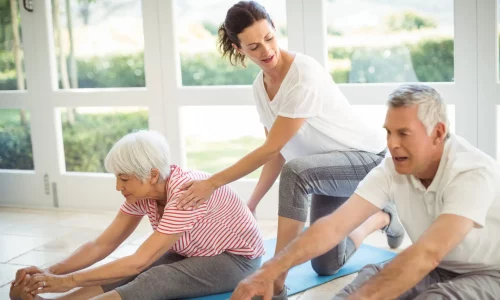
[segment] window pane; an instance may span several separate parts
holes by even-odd
[[[204,171],[212,174],[220,171],[234,163],[263,143],[265,138],[264,127],[260,124],[258,115],[254,106],[228,106],[206,107],[200,106],[198,107],[183,107],[181,110],[181,117],[182,127],[185,138],[185,149],[187,153],[187,164],[188,168]],[[260,167],[258,170],[248,175],[247,178],[258,178],[262,169]]]
[[[228,9],[238,1],[231,0],[211,0],[207,1],[183,0],[175,0],[176,9],[177,37],[181,61],[182,83],[185,86],[224,85],[251,85],[260,69],[254,64],[247,60],[247,68],[232,66],[227,59],[223,59],[217,49],[217,31],[220,25],[224,20]],[[286,0],[265,0],[258,2],[264,6],[275,24],[279,41],[281,47],[286,49],[288,44],[286,29]]]
[[[336,83],[371,83],[394,82],[449,82],[454,81],[454,18],[453,0],[433,1],[409,0],[404,1],[386,0],[327,0],[327,19],[328,67]]]
[[[78,88],[145,87],[144,65],[144,44],[141,0],[118,1],[68,0],[69,1],[52,0],[53,10],[60,13],[54,13],[53,21],[59,80],[59,87],[63,89]]]
[[[498,117],[497,116],[497,120],[496,119],[497,124],[496,137],[497,145],[496,147],[497,151],[497,155],[496,157],[499,162],[500,160],[500,118]],[[498,116],[500,116],[500,106],[497,105],[496,107],[497,111],[497,115]]]
[[[0,1],[0,90],[22,90],[26,89],[23,60],[22,33],[20,23],[20,16],[18,2],[17,0]]]
[[[364,120],[366,120],[367,124],[377,127],[381,127],[379,128],[384,131],[383,127],[385,120],[387,110],[387,106],[383,105],[353,105],[353,109],[358,116]],[[447,105],[447,113],[450,124],[449,132],[455,133],[455,105]]]
[[[130,107],[123,108],[103,107],[86,107],[82,108],[71,109],[63,108],[60,109],[63,135],[63,139],[66,167],[66,171],[71,172],[106,172],[104,166],[104,160],[111,147],[122,137],[126,134],[137,130],[148,129],[148,112],[146,108]]]
[[[0,109],[0,169],[34,170],[32,151],[31,134],[30,136],[29,112],[17,109]]]

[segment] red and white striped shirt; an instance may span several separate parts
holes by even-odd
[[[142,199],[132,204],[125,203],[121,206],[121,210],[129,215],[140,216],[148,215],[153,230],[166,234],[175,234],[185,232],[182,236],[174,245],[172,250],[185,257],[198,256],[214,256],[226,252],[246,257],[252,259],[262,256],[264,252],[263,238],[256,221],[248,208],[234,191],[227,185],[218,188],[207,201],[198,208],[193,210],[185,210],[177,209],[176,205],[181,194],[180,186],[184,183],[194,180],[208,179],[209,174],[193,170],[184,170],[174,165],[171,168],[171,174],[166,184],[166,204],[162,217],[157,214],[157,201],[150,199]]]

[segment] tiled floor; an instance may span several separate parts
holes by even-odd
[[[14,277],[16,270],[22,267],[33,265],[45,267],[65,257],[83,243],[96,236],[106,228],[115,216],[115,212],[107,213],[92,213],[6,208],[0,208],[0,300],[8,299],[9,283]],[[137,229],[137,230],[115,251],[105,260],[98,264],[102,264],[133,253],[152,231],[146,217]],[[294,300],[321,299],[329,299],[347,283],[353,279],[355,275],[351,275],[330,282],[289,298]],[[265,239],[276,237],[277,221],[259,221]],[[378,247],[388,249],[384,234],[377,232],[367,238],[365,242]],[[403,245],[407,247],[410,243],[407,238]],[[55,295],[47,295],[48,299]]]

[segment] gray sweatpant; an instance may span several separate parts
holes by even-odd
[[[286,163],[281,172],[279,190],[279,216],[305,222],[307,218],[309,203],[309,195],[312,195],[311,201],[310,222],[314,222],[318,219],[331,213],[341,206],[355,191],[359,183],[368,173],[372,169],[381,163],[385,156],[386,150],[377,154],[361,151],[339,151],[323,154],[313,155],[295,159]],[[347,237],[334,248],[326,253],[311,260],[313,269],[320,275],[332,275],[345,264],[355,250],[354,245]]]
[[[191,257],[187,258],[173,252],[169,251],[146,270],[137,276],[130,277],[114,283],[102,286],[104,293],[115,289],[123,300],[134,300],[138,299],[159,300],[198,297],[231,291],[235,289],[238,283],[258,269],[261,264],[261,258],[251,259],[225,252],[219,255],[210,257]]]
[[[419,282],[416,286],[406,292],[397,299],[402,300],[433,300],[470,299],[493,300],[500,299],[500,271],[480,271],[463,274],[456,273],[440,268],[436,268]],[[356,291],[364,283],[379,272],[387,263],[376,265],[367,265],[359,272],[358,276],[331,300],[338,300],[347,299],[348,295]]]

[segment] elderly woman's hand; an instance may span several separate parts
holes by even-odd
[[[216,189],[214,185],[213,185],[208,178],[207,180],[203,180],[191,181],[182,185],[180,190],[185,190],[183,194],[180,197],[176,208],[183,209],[188,209],[192,208],[196,209],[197,208],[208,200]]]
[[[65,292],[70,290],[76,287],[76,284],[73,279],[72,275],[63,275],[41,274],[34,274],[26,286],[25,291],[34,295],[41,293]]]
[[[28,275],[32,275],[38,273],[50,273],[46,270],[44,270],[39,268],[35,266],[30,266],[32,267],[28,267],[17,270],[15,279],[13,282],[13,286],[15,287],[21,283],[27,274]]]

